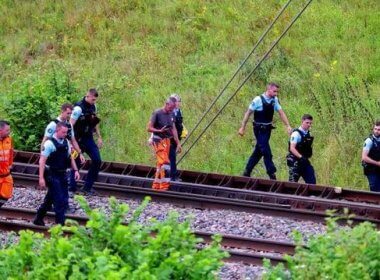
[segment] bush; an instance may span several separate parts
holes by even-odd
[[[16,91],[12,92],[12,96],[7,105],[8,117],[11,123],[16,147],[21,150],[38,151],[40,143],[44,133],[45,128],[49,121],[57,117],[61,104],[74,100],[74,95],[76,91],[74,87],[70,82],[68,74],[61,70],[58,71],[53,68],[47,72],[43,73],[42,77],[36,76],[29,77],[19,82],[21,85],[17,87]]]
[[[80,226],[74,222],[68,222],[66,227],[56,226],[50,230],[51,235],[49,239],[44,239],[42,235],[28,231],[21,232],[20,242],[0,251],[0,279],[135,279],[215,279],[214,273],[222,264],[221,259],[227,255],[219,249],[220,237],[215,237],[211,245],[201,250],[197,250],[197,244],[200,240],[190,232],[189,220],[179,224],[177,215],[171,214],[169,218],[162,222],[153,221],[150,225],[145,226],[137,222],[141,213],[148,202],[147,198],[143,203],[134,213],[128,226],[122,224],[129,207],[124,204],[119,205],[114,198],[110,199],[112,215],[106,215],[104,211],[90,209],[84,198],[80,196],[79,201],[89,218],[86,227]],[[70,236],[64,235],[63,230],[71,232]]]
[[[264,274],[263,279],[346,279],[380,279],[380,236],[374,225],[366,222],[352,228],[346,227],[338,227],[335,219],[330,218],[328,222],[327,233],[311,239],[308,243],[307,248],[302,247],[300,243],[302,238],[299,234],[296,236],[297,246],[295,255],[293,257],[287,256],[288,272],[285,269],[283,265],[271,268],[267,260],[266,267],[270,270]]]

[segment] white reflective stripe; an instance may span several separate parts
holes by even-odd
[[[161,138],[161,137],[154,134],[153,133],[153,137],[152,138],[157,140],[161,140],[164,138]]]
[[[162,178],[161,181],[161,183],[170,183],[170,180],[172,179],[168,178]]]
[[[162,179],[155,178],[153,183],[158,183],[159,185],[162,181]]]
[[[164,166],[163,164],[161,168],[163,168],[165,170],[170,170],[170,165],[168,164],[164,164]]]

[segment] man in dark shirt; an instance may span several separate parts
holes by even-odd
[[[170,144],[172,137],[177,145],[177,152],[181,152],[181,145],[179,141],[177,131],[174,122],[173,110],[175,109],[176,105],[176,98],[170,97],[166,102],[164,107],[160,109],[155,110],[152,115],[148,123],[148,132],[153,132],[153,141],[152,145],[154,149],[156,155],[157,161],[157,168],[152,188],[158,190],[168,190],[170,185],[170,162],[169,158]]]

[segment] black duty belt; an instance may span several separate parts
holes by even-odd
[[[49,172],[58,173],[65,173],[69,170],[67,169],[57,169],[49,167],[45,167],[45,171]]]
[[[253,122],[253,126],[257,128],[264,129],[275,129],[275,125],[274,127],[273,124],[269,123],[271,124],[264,124]]]

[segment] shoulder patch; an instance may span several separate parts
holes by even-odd
[[[50,128],[46,131],[50,134],[51,134],[55,131],[51,128]]]

